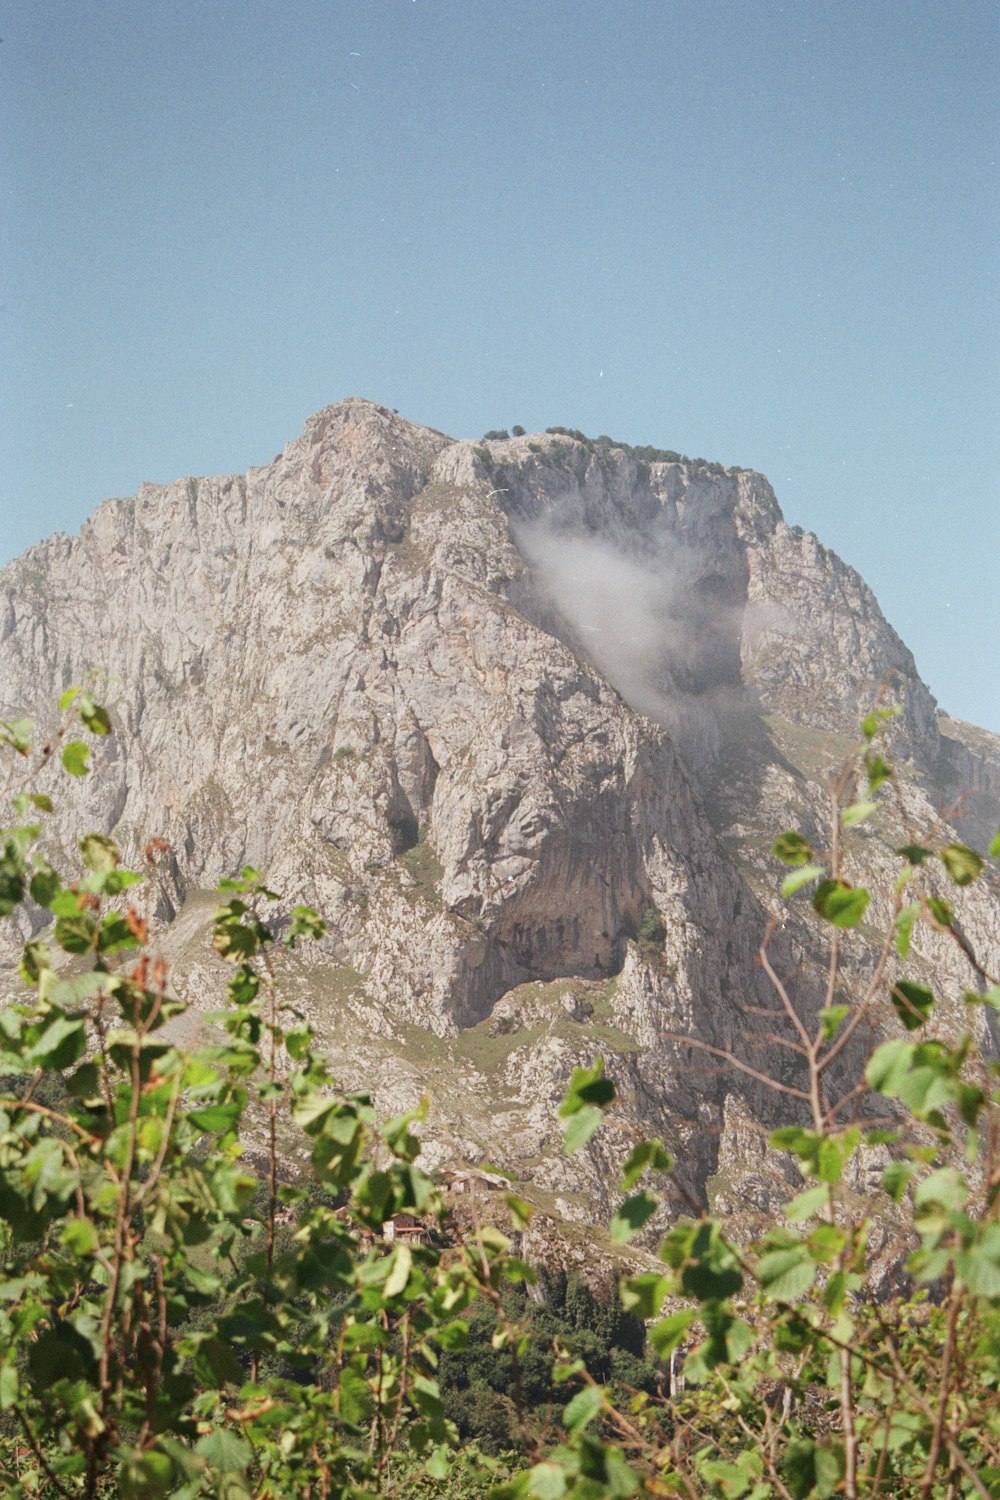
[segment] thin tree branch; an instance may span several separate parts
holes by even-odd
[[[773,1091],[798,1099],[807,1103],[811,1102],[809,1094],[801,1089],[783,1083],[775,1079],[743,1062],[729,1051],[714,1046],[692,1036],[670,1032],[662,1032],[662,1039],[693,1047],[723,1059],[731,1066],[755,1079]]]

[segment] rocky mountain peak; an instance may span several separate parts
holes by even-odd
[[[239,476],[180,480],[101,505],[77,538],[55,537],[0,570],[0,710],[45,714],[59,689],[99,669],[117,727],[53,834],[65,851],[91,827],[113,834],[130,860],[153,833],[173,848],[158,902],[176,983],[204,1010],[215,1007],[218,973],[205,943],[215,881],[253,862],[290,901],[309,900],[330,922],[327,940],[287,978],[349,1080],[373,1088],[386,1113],[428,1088],[440,1098],[435,1149],[471,1160],[486,1155],[553,1194],[560,1214],[585,1215],[606,1190],[600,1161],[564,1161],[551,1112],[572,1066],[599,1052],[612,1058],[644,1128],[668,1135],[686,1154],[692,1191],[705,1192],[729,1121],[766,1118],[769,1101],[719,1075],[695,1071],[679,1036],[689,1032],[722,1047],[760,1032],[754,1004],[766,1000],[755,955],[773,893],[765,852],[785,823],[820,815],[811,784],[843,752],[884,674],[895,672],[907,705],[898,748],[911,759],[910,810],[930,821],[964,776],[975,784],[974,817],[991,817],[1000,787],[995,738],[940,725],[911,657],[859,576],[811,537],[787,526],[764,476],[564,433],[460,442],[355,397],[319,411],[271,463]],[[969,897],[969,929],[988,934],[990,912]],[[961,988],[953,954],[927,954]]]

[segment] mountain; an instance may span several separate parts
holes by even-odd
[[[368,1087],[386,1114],[428,1091],[435,1102],[425,1131],[432,1161],[492,1161],[523,1183],[554,1222],[591,1224],[606,1211],[629,1120],[670,1140],[689,1196],[731,1206],[765,1204],[771,1167],[759,1128],[781,1115],[781,1099],[683,1041],[687,1035],[788,1076],[790,1060],[770,1043],[772,995],[756,955],[771,909],[784,916],[773,953],[818,998],[809,903],[781,904],[769,845],[787,825],[822,834],[826,794],[819,777],[846,754],[884,679],[905,706],[891,733],[901,772],[899,803],[858,833],[864,870],[888,871],[892,844],[941,821],[979,843],[1000,823],[1000,739],[943,716],[862,578],[810,535],[788,526],[763,475],[560,433],[472,443],[412,424],[374,403],[353,398],[319,412],[268,466],[227,478],[184,479],[103,503],[75,538],[56,535],[0,570],[0,713],[50,718],[56,694],[96,670],[117,728],[95,754],[95,774],[62,801],[53,839],[63,854],[90,828],[111,832],[133,862],[151,835],[171,845],[156,908],[175,987],[195,1005],[186,1036],[217,1003],[223,967],[209,945],[214,882],[251,862],[288,901],[311,901],[330,923],[327,939],[288,963],[283,985],[314,1021],[348,1084]],[[623,1133],[566,1160],[554,1111],[573,1066],[602,1054],[624,1097]],[[991,878],[956,895],[967,939],[997,968],[997,885]],[[954,943],[928,931],[917,958],[953,1002],[977,978]],[[868,929],[845,936],[846,973],[862,971],[871,951]]]

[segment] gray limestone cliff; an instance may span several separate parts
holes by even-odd
[[[0,570],[0,712],[46,716],[58,691],[98,670],[116,726],[56,827],[65,848],[91,827],[112,833],[132,860],[151,834],[172,846],[158,905],[175,984],[203,1012],[216,1006],[222,967],[207,945],[213,883],[252,862],[291,900],[310,900],[329,921],[329,937],[285,976],[351,1083],[370,1087],[385,1111],[432,1092],[431,1155],[496,1162],[533,1187],[557,1217],[588,1220],[607,1206],[610,1146],[566,1162],[553,1112],[573,1064],[604,1054],[634,1122],[673,1141],[692,1194],[733,1192],[741,1160],[751,1197],[763,1170],[752,1131],[773,1115],[773,1100],[749,1079],[733,1079],[682,1042],[686,1034],[788,1067],[765,1046],[767,993],[755,956],[777,886],[765,852],[783,826],[821,817],[815,778],[843,753],[884,678],[906,705],[895,739],[913,824],[930,825],[940,807],[978,833],[999,820],[998,739],[943,718],[866,584],[813,537],[788,527],[763,476],[676,461],[644,461],[629,449],[553,435],[478,443],[454,441],[364,400],[349,400],[318,413],[270,465],[238,476],[142,486],[134,498],[105,501],[75,539],[56,535]],[[987,950],[995,943],[995,896],[985,884],[961,897],[968,935]],[[955,950],[939,941],[925,955],[956,994],[971,980]],[[805,925],[790,921],[778,944],[789,963],[809,949]],[[886,865],[888,831],[873,831],[869,857]],[[661,943],[640,936],[651,912],[666,931]]]

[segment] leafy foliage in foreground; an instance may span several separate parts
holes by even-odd
[[[52,810],[49,796],[34,789],[14,795],[15,825],[3,833],[0,897],[7,915],[29,900],[49,918],[45,933],[26,943],[20,969],[33,998],[0,1012],[0,1210],[4,1223],[4,1269],[0,1289],[0,1472],[7,1495],[342,1495],[392,1487],[391,1459],[402,1446],[441,1473],[456,1431],[446,1419],[436,1374],[441,1349],[462,1345],[465,1311],[479,1294],[499,1300],[499,1278],[523,1274],[489,1230],[446,1256],[432,1247],[375,1244],[385,1221],[403,1213],[433,1217],[439,1208],[434,1185],[418,1167],[413,1114],[376,1128],[368,1097],[341,1093],[314,1050],[311,1026],[278,994],[268,914],[278,903],[253,869],[221,884],[213,946],[233,966],[217,1043],[187,1054],[171,1041],[170,1023],[185,1009],[170,993],[168,968],[150,940],[150,917],[134,899],[141,875],[123,869],[112,840],[93,834],[80,843],[81,869],[68,876],[48,862],[40,819]],[[293,1121],[309,1146],[312,1189],[278,1182],[278,1117]],[[259,1182],[244,1165],[241,1142],[251,1113],[268,1146],[268,1176],[262,1213],[251,1212]],[[322,935],[322,923],[310,909],[297,906],[284,921],[284,946]],[[108,727],[86,694],[63,702],[94,733]],[[5,726],[5,741],[19,757],[30,757],[29,725]],[[60,758],[74,776],[83,760],[68,743]],[[154,839],[144,851],[149,866],[168,851]]]
[[[0,914],[29,924],[20,970],[28,997],[0,1014],[0,1192],[4,1261],[0,1284],[0,1480],[10,1496],[352,1496],[379,1493],[585,1500],[642,1493],[737,1500],[987,1496],[1000,1491],[1000,1117],[997,1064],[980,1056],[973,1039],[1000,992],[973,952],[938,882],[963,888],[984,877],[984,858],[958,843],[939,848],[908,838],[893,890],[873,893],[848,879],[845,846],[892,786],[892,767],[876,745],[887,710],[866,717],[858,754],[831,783],[829,848],[793,831],[777,840],[785,899],[806,903],[830,941],[824,1005],[812,1008],[760,947],[795,1068],[769,1080],[737,1055],[727,1061],[783,1095],[793,1121],[770,1138],[797,1166],[803,1186],[757,1243],[738,1244],[708,1215],[674,1223],[647,1271],[624,1279],[619,1310],[569,1282],[539,1307],[517,1290],[537,1280],[498,1231],[480,1228],[462,1244],[383,1242],[381,1228],[400,1213],[435,1221],[442,1205],[418,1162],[417,1111],[377,1127],[368,1097],[342,1093],[315,1051],[309,1022],[280,996],[277,952],[322,935],[322,921],[306,906],[287,913],[254,869],[222,883],[212,941],[232,970],[215,1044],[187,1053],[172,1040],[181,1005],[154,942],[140,874],[123,869],[115,843],[98,833],[81,840],[78,870],[54,867],[43,827],[53,805],[46,778],[87,774],[91,736],[110,733],[110,719],[88,691],[69,690],[59,728],[35,755],[25,721],[0,725],[0,743],[14,758],[13,825],[0,834]],[[924,928],[957,943],[976,978],[964,1029],[941,1023],[939,997],[906,965]],[[637,1140],[625,1162],[611,1239],[625,1245],[649,1225],[672,1162],[659,1141]],[[561,1110],[567,1151],[582,1149],[615,1109],[615,1089],[600,1063],[575,1072]],[[901,1292],[875,1302],[867,1279],[873,1231],[895,1224],[907,1265]],[[875,907],[890,914],[867,976],[844,963],[844,948]],[[294,1126],[308,1145],[309,1176],[293,1184],[278,1180],[278,1134]],[[243,1141],[265,1142],[266,1181],[246,1170]],[[169,851],[155,839],[144,850],[148,868]],[[660,1368],[643,1360],[643,1322]],[[868,1052],[858,1046],[869,1023],[880,1039]],[[530,1209],[513,1195],[507,1205],[517,1223]]]

